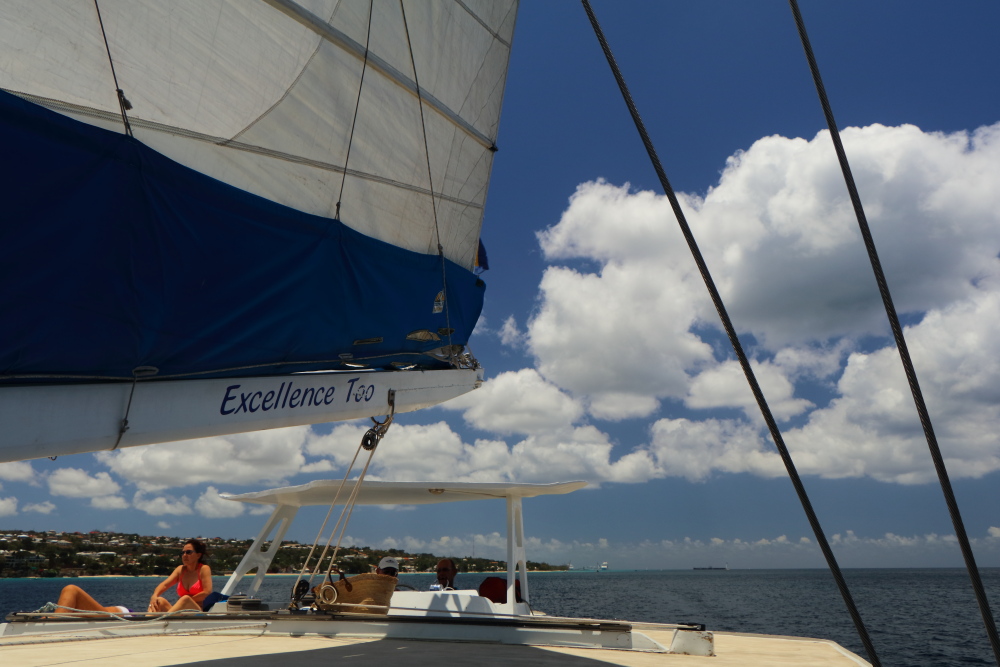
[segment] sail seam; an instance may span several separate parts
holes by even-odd
[[[309,58],[303,65],[295,78],[287,88],[280,98],[274,102],[271,106],[259,115],[251,122],[237,132],[231,139],[235,140],[243,135],[250,130],[262,120],[271,114],[281,103],[285,101],[291,92],[299,82],[311,63],[315,58],[320,49],[322,42],[319,41]]]
[[[418,89],[418,84],[376,54],[368,54],[369,66],[378,71],[391,81],[421,98],[431,108],[460,128],[475,139],[486,148],[492,147],[495,142],[473,126],[466,120],[440,100],[426,91]],[[360,59],[364,58],[366,48],[344,33],[329,25],[317,16],[290,0],[264,0],[268,4],[313,31],[324,39]]]
[[[382,176],[352,169],[346,169],[341,166],[274,150],[165,124],[132,117],[129,123],[134,127],[174,135],[209,143],[225,148],[230,148],[273,158],[288,162],[301,164],[332,172],[343,173],[355,177],[426,195],[432,194],[427,188],[398,181]],[[0,88],[1,90],[54,111],[76,114],[98,119],[112,121],[121,120],[117,114],[99,109],[71,103],[4,88]],[[483,208],[483,204],[442,193],[433,193],[435,197],[461,205],[479,209]]]
[[[461,0],[455,0],[455,3],[461,7],[466,12],[477,22],[497,41],[509,49],[511,48],[511,43],[503,38],[496,32],[480,17],[469,7]]]

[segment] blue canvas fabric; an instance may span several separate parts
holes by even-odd
[[[216,375],[261,375],[339,367],[340,355],[350,354],[378,368],[398,359],[434,368],[444,365],[421,353],[448,343],[405,340],[412,330],[454,328],[451,343],[465,344],[480,314],[485,286],[473,273],[447,260],[448,312],[433,313],[435,296],[442,290],[442,259],[405,250],[360,234],[337,221],[307,214],[242,191],[178,164],[128,136],[93,127],[0,91],[0,253],[0,381],[31,374],[129,378],[138,366],[156,366],[160,377],[198,373]],[[359,339],[379,339],[383,342],[355,346]]]

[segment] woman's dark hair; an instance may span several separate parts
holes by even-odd
[[[205,544],[197,539],[193,538],[186,541],[185,544],[191,544],[195,552],[199,554],[198,562],[203,564],[206,555],[207,549]]]

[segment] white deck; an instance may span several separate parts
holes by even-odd
[[[581,667],[607,665],[642,667],[701,665],[712,667],[798,666],[803,667],[853,667],[870,664],[831,641],[803,638],[723,633],[715,633],[716,656],[707,657],[589,648],[503,645],[480,643],[429,641],[365,637],[289,636],[226,636],[182,635],[109,639],[28,645],[8,645],[17,639],[0,637],[0,664],[22,667],[47,667],[71,663],[76,667],[162,667],[212,661],[214,667],[261,667],[287,661],[319,660],[307,664],[337,664],[341,659],[357,665],[405,664],[411,667],[474,664],[478,667],[530,665],[562,667]],[[635,627],[655,641],[668,643],[673,631],[669,626],[644,624]]]

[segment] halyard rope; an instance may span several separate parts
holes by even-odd
[[[904,370],[952,521],[996,662],[1000,666],[1000,638],[951,484],[945,463],[939,447],[899,320],[879,258],[826,92],[797,1],[789,0],[791,9],[849,194]]]
[[[601,28],[588,0],[581,0],[613,73],[640,136],[711,297],[727,335],[731,343],[811,526],[865,648],[874,667],[880,667],[873,645],[821,526],[758,382],[691,230],[678,200],[670,184]]]
[[[326,572],[328,578],[335,564],[347,525],[353,512],[357,497],[378,444],[390,426],[394,418],[395,390],[390,390],[388,395],[389,413],[385,421],[379,422],[373,417],[374,426],[365,433],[340,484],[307,557],[292,589],[293,596],[308,569],[317,545],[321,539],[333,510],[337,503],[350,474],[362,449],[369,452],[368,458],[334,527],[331,531],[323,550],[316,562],[316,568],[310,572],[308,583],[311,588],[314,576],[321,568],[335,534],[340,533]]]

